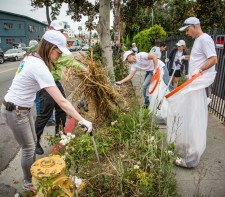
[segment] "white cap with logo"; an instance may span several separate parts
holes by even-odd
[[[192,25],[196,25],[201,23],[200,22],[198,18],[194,17],[190,17],[184,21],[183,27],[180,28],[179,31],[183,31],[187,28]]]
[[[184,40],[180,40],[175,44],[178,46],[185,46],[186,44]]]
[[[132,51],[126,51],[123,56],[123,61],[125,61],[129,55],[134,54],[134,52]]]
[[[50,25],[50,27],[53,27],[53,29],[59,31],[59,30],[63,30],[64,29],[64,25],[61,21],[57,20],[53,20]]]
[[[61,32],[54,30],[48,30],[48,32],[47,30],[43,36],[43,40],[44,39],[49,42],[57,46],[61,52],[62,51],[65,54],[70,55],[71,53],[67,48],[66,46],[67,42],[66,38]]]

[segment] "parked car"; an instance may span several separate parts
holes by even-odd
[[[13,61],[17,61],[23,59],[23,58],[26,53],[27,52],[21,49],[10,49],[6,51],[4,55],[4,60],[7,61],[5,60]]]
[[[3,64],[4,62],[4,53],[0,47],[0,64]]]
[[[68,48],[71,52],[76,51],[77,51],[81,50],[81,46],[77,45],[73,45]]]
[[[84,51],[88,51],[90,47],[88,46],[90,45],[86,45],[82,46],[81,50]]]
[[[28,45],[27,47],[25,43],[14,43],[13,46],[13,48],[25,50],[23,51],[27,51],[29,49]]]

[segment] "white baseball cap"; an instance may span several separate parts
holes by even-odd
[[[126,51],[123,56],[123,61],[125,61],[129,55],[133,54],[133,51]]]
[[[158,59],[161,59],[161,54],[162,56],[160,49],[160,47],[153,47],[150,51],[149,53],[152,54],[156,55]]]
[[[64,30],[64,25],[61,21],[57,20],[53,20],[50,25],[52,27],[54,28],[52,29],[59,31],[60,30]]]
[[[194,17],[191,17],[187,18],[184,22],[183,27],[180,28],[179,31],[183,31],[188,27],[192,25],[195,25],[200,24],[200,20],[198,18]]]
[[[180,40],[175,44],[178,46],[185,46],[186,44],[184,40]]]
[[[43,40],[44,39],[49,42],[55,45],[65,54],[70,55],[71,53],[67,48],[66,46],[67,42],[66,38],[61,32],[54,30],[48,30],[48,32],[47,30],[43,36]]]

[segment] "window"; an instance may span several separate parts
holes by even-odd
[[[15,39],[6,39],[6,44],[9,45],[13,45],[11,44],[15,43]]]
[[[23,28],[22,27],[21,23],[20,25],[19,23],[19,29]]]
[[[34,30],[33,26],[29,25],[28,28],[29,31],[31,32],[35,31]]]
[[[5,30],[12,29],[13,28],[13,24],[11,23],[4,23],[4,28]]]

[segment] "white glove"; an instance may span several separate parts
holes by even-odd
[[[165,63],[168,63],[169,62],[169,58],[166,58],[165,61]]]
[[[119,86],[122,84],[119,82],[114,82],[114,85]]]
[[[180,62],[185,59],[185,55],[184,55],[180,57],[179,60]]]
[[[197,74],[201,72],[199,71],[201,70],[198,69],[194,70],[194,72],[190,75],[193,76]]]
[[[82,119],[82,120],[78,122],[78,124],[87,128],[87,133],[91,133],[93,128],[92,126],[92,122],[90,122],[84,119]]]
[[[155,75],[157,69],[154,69],[153,71],[153,75]]]

